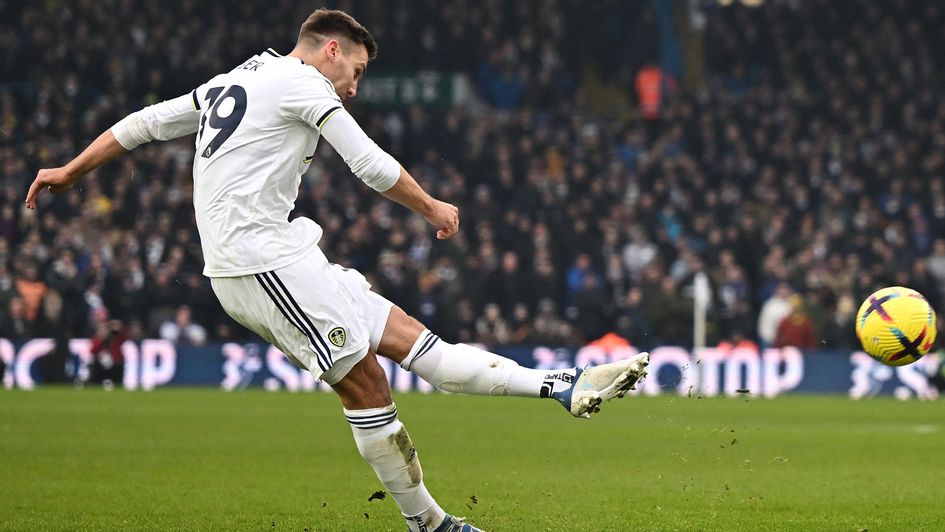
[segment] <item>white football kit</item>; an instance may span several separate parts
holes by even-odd
[[[111,128],[118,142],[128,150],[151,140],[164,140],[197,133],[194,166],[194,206],[207,275],[224,309],[236,320],[280,348],[293,362],[333,385],[371,349],[376,349],[392,304],[372,291],[361,273],[330,264],[317,246],[323,231],[319,225],[304,216],[289,222],[303,174],[310,165],[320,136],[324,136],[359,178],[377,191],[387,191],[399,178],[401,165],[369,139],[344,108],[331,82],[315,68],[294,57],[281,56],[269,48],[226,74],[219,74],[190,93],[131,114]]]
[[[111,128],[117,141],[129,150],[150,140],[175,138],[196,132],[194,205],[206,264],[205,271],[224,309],[235,319],[277,346],[296,364],[332,385],[341,380],[380,340],[393,304],[373,292],[361,274],[329,263],[317,245],[322,228],[304,217],[288,223],[303,173],[311,162],[320,135],[326,138],[358,177],[380,192],[387,190],[399,180],[402,168],[368,138],[344,109],[331,83],[314,68],[270,50],[252,58],[227,74],[218,75],[188,94],[131,114]],[[550,374],[545,370],[522,368],[514,361],[465,344],[450,344],[424,329],[399,365],[442,390],[483,395],[512,395],[555,398],[575,416],[588,417],[606,400],[622,396],[646,374],[647,354],[585,370],[573,368]],[[445,513],[426,489],[416,450],[392,403],[381,407],[344,409],[358,449],[397,504],[411,531],[440,530],[480,530]]]

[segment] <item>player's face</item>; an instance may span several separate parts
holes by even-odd
[[[358,83],[364,75],[366,71],[368,60],[368,54],[365,46],[358,44],[350,43],[341,49],[342,53],[339,54],[335,64],[335,77],[332,81],[339,96],[343,100],[355,97],[357,93]]]

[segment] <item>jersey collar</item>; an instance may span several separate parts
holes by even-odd
[[[276,57],[280,58],[285,57],[280,54],[270,47],[266,49],[263,53]],[[299,60],[301,64],[305,64],[303,60],[299,58],[294,58]]]

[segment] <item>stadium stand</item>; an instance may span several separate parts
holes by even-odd
[[[659,60],[656,16],[647,3],[607,2],[586,10],[571,0],[517,1],[518,9],[489,9],[490,1],[331,2],[349,11],[375,33],[382,52],[367,74],[429,70],[463,74],[475,85],[481,104],[454,108],[352,106],[364,129],[437,195],[462,207],[463,231],[451,242],[436,242],[425,224],[360,184],[325,146],[303,181],[296,210],[324,226],[323,247],[331,260],[359,268],[379,290],[451,341],[575,345],[615,332],[640,347],[691,342],[693,275],[705,271],[711,284],[710,341],[782,343],[801,337],[827,347],[853,347],[852,318],[859,300],[878,285],[908,284],[941,309],[945,299],[945,111],[942,56],[945,8],[928,2],[921,17],[906,16],[905,2],[769,2],[757,10],[740,6],[708,9],[704,41],[705,85],[694,90],[666,82],[660,111],[653,117],[637,109],[637,72]],[[109,318],[123,319],[132,338],[153,337],[186,306],[192,321],[214,341],[247,335],[223,314],[201,272],[202,262],[191,203],[191,139],[145,146],[83,180],[75,192],[45,198],[36,212],[21,207],[36,169],[64,163],[102,130],[138,107],[181,94],[268,46],[286,52],[296,37],[280,32],[313,8],[308,2],[247,0],[230,9],[212,2],[73,1],[0,4],[0,173],[0,337],[90,335]],[[602,109],[596,88],[617,90],[620,109]],[[788,315],[808,317],[810,332],[779,326]]]

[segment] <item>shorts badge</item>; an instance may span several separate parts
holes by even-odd
[[[341,348],[345,345],[346,339],[346,334],[344,329],[340,327],[335,327],[329,331],[328,336],[330,342],[337,347]]]

